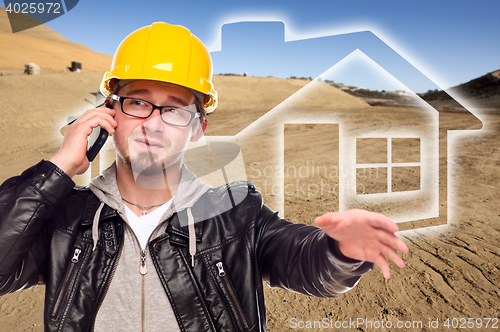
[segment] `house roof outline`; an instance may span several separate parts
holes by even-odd
[[[411,90],[414,82],[417,78],[427,80],[437,87],[437,85],[420,72],[403,57],[391,48],[371,31],[365,31],[339,35],[326,36],[302,40],[284,42],[284,24],[280,22],[264,22],[266,26],[281,29],[283,33],[275,34],[272,43],[278,43],[283,47],[294,46],[289,49],[299,47],[306,49],[311,39],[325,43],[335,42],[340,44],[348,38],[354,36],[360,36],[364,42],[359,45],[352,45],[352,43],[346,43],[340,48],[351,51],[339,60],[330,62],[325,68],[331,68],[355,52],[359,51],[367,56]],[[440,122],[438,126],[439,134],[444,134],[444,139],[439,139],[439,153],[444,153],[447,158],[444,163],[439,163],[439,171],[448,175],[444,178],[440,176],[438,188],[446,194],[439,196],[438,213],[437,217],[423,220],[410,220],[399,224],[400,229],[407,229],[425,227],[435,225],[441,225],[447,223],[448,193],[448,185],[449,179],[448,168],[447,131],[452,130],[463,130],[463,127],[443,127]],[[281,121],[276,114],[289,100],[298,94],[303,93],[310,83],[292,95],[234,136],[235,141],[242,140],[245,136],[250,136],[255,127],[263,123]],[[225,39],[222,33],[222,51],[212,53],[215,65],[226,56],[234,56],[231,51],[231,47]],[[476,126],[466,130],[479,130],[484,124],[471,111],[467,110],[472,122],[476,121]],[[241,22],[223,26],[222,30],[240,25],[255,24],[262,24],[253,22]],[[210,137],[209,141],[225,140],[229,137],[222,138]],[[378,49],[384,49],[386,53],[374,51],[374,45],[377,45]],[[328,59],[314,60],[320,63],[327,63]],[[259,50],[255,45],[249,45],[249,49]],[[315,73],[316,79],[323,74],[324,72]],[[309,123],[317,123],[317,120],[309,120]],[[292,60],[299,66],[301,61]],[[297,57],[301,59],[302,55],[293,53]],[[311,60],[302,58],[302,62]],[[439,111],[427,105],[439,114]],[[257,56],[249,53],[249,57]],[[279,160],[283,164],[283,157]],[[280,212],[283,212],[283,208],[279,208]],[[283,151],[282,144],[279,148]],[[279,204],[283,207],[283,201]],[[454,99],[461,104],[460,100]],[[230,52],[224,53],[227,49]],[[330,121],[325,123],[335,123]]]
[[[336,61],[324,62],[328,60],[316,61],[320,63],[328,63],[321,72],[314,73],[317,78],[353,53],[360,51],[409,88],[412,88],[412,80],[423,75],[405,59],[392,49],[373,33],[368,31],[345,34],[320,37],[286,42],[280,39],[280,44],[298,45],[302,48],[307,49],[306,44],[311,40],[325,42],[344,41],[351,36],[362,36],[365,41],[362,45],[348,45],[341,49],[349,51]],[[438,198],[438,217],[421,220],[411,220],[398,224],[400,230],[418,228],[446,224],[448,215],[449,178],[448,167],[448,130],[480,130],[483,124],[470,110],[471,121],[476,121],[477,126],[471,129],[471,127],[465,128],[459,126],[445,127],[439,123],[438,127],[439,133],[445,139],[439,139],[439,153],[443,153],[446,157],[444,162],[439,162],[439,170],[448,176],[439,178],[439,189],[445,193]],[[308,88],[318,82],[314,80],[301,89],[288,97],[279,104],[242,130],[233,136],[206,136],[199,142],[192,145],[190,149],[205,145],[208,149],[207,159],[211,159],[210,144],[217,142],[232,142],[239,144],[247,138],[253,136],[254,130],[259,124],[266,123],[280,124],[282,128],[286,122],[278,114],[280,109],[296,96],[306,92]],[[223,166],[210,175],[220,178],[217,180],[226,182],[236,179],[246,179],[246,171],[243,171],[242,165],[244,165],[243,154],[239,150],[238,157],[228,164],[227,169],[222,170]],[[309,114],[309,119],[296,120],[300,123],[314,123],[338,124],[337,120],[324,121],[324,117],[314,118],[315,114]],[[372,44],[378,44],[388,51],[390,56],[386,57],[369,49]],[[230,53],[224,53],[226,44],[223,39],[223,49],[219,52],[212,53],[215,62]],[[99,158],[92,165],[92,172],[99,168]],[[283,152],[283,138],[276,147]],[[279,161],[283,165],[283,153],[281,153]],[[284,24],[278,21],[278,27],[284,28]],[[459,99],[453,96],[456,101],[462,104]],[[300,66],[300,61],[295,61],[296,65]],[[378,61],[388,65],[389,69]],[[279,212],[283,212],[283,208],[278,208]],[[295,121],[288,121],[289,125]],[[409,75],[401,75],[402,72]],[[276,27],[276,22],[270,22],[274,24]],[[230,169],[234,166],[234,171]],[[438,114],[441,112],[435,110]]]

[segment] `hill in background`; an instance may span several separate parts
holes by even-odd
[[[35,27],[15,33],[19,35],[29,36],[41,39],[51,40],[54,41],[71,43],[71,41],[58,33],[42,24]],[[5,32],[12,33],[11,25],[5,8],[0,7],[0,31]],[[32,21],[39,22],[30,16],[19,13],[21,14],[16,15],[14,19],[19,21],[20,20],[29,22]],[[78,44],[84,48],[88,48],[82,44]]]
[[[440,111],[465,111],[467,110],[448,94],[456,94],[469,101],[474,101],[481,109],[489,109],[500,110],[500,69],[470,81],[451,88],[446,91],[440,90],[430,90],[425,93],[416,94],[436,109]],[[409,107],[418,106],[418,103],[414,95],[402,92],[368,90],[340,84],[331,84],[338,87],[350,95],[360,98],[372,106],[392,106]]]
[[[448,90],[450,92],[456,93],[465,98],[474,100],[480,103],[482,107],[489,108],[500,109],[500,70],[497,70],[465,83],[459,85]],[[435,107],[442,108],[451,108],[461,106],[445,91],[440,91],[434,90],[420,95],[423,99]]]
[[[0,55],[0,73],[4,75],[14,73],[23,73],[24,69],[24,64],[32,62],[38,65],[42,68],[42,72],[65,72],[73,60],[82,63],[82,70],[87,71],[98,71],[103,72],[109,70],[112,59],[111,55],[94,52],[84,45],[72,42],[53,30],[43,25],[40,25],[33,28],[16,33],[12,33],[11,27],[9,21],[5,8],[0,8]],[[27,15],[25,19],[30,19]]]
[[[94,52],[84,45],[72,42],[58,33],[44,25],[41,25],[13,34],[5,8],[0,7],[0,63],[0,75],[24,73],[24,64],[32,62],[40,66],[43,72],[66,72],[72,61],[81,62],[83,71],[95,71],[103,73],[109,69],[112,59],[111,55]],[[449,91],[458,92],[462,97],[479,101],[482,108],[500,109],[500,69],[450,89]],[[344,91],[356,97],[373,106],[401,106],[405,107],[416,106],[415,98],[406,95],[402,95],[392,92],[363,90],[365,89],[350,89]],[[429,91],[419,96],[438,110],[464,110],[464,108],[445,91]],[[305,84],[299,80],[291,80],[287,83],[282,81],[285,85],[296,86],[291,90],[298,89]],[[257,98],[251,98],[243,106],[252,108],[251,103],[262,103],[261,97]],[[229,78],[222,78],[229,81],[234,80],[240,83],[239,78]],[[33,20],[28,16],[24,15],[26,20]],[[255,86],[255,82],[249,84]],[[244,82],[249,83],[250,79]],[[224,98],[223,94],[219,94]]]

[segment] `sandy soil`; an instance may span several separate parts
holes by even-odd
[[[269,331],[285,331],[291,328],[291,318],[300,321],[330,319],[342,321],[351,319],[421,321],[427,324],[429,319],[441,322],[448,318],[498,317],[500,274],[498,239],[500,210],[493,204],[500,197],[496,188],[498,182],[500,113],[484,110],[480,116],[486,124],[482,130],[465,134],[453,142],[454,157],[450,161],[453,192],[449,225],[432,228],[400,232],[401,236],[410,249],[410,253],[403,256],[407,266],[402,271],[392,264],[392,279],[384,280],[378,269],[364,276],[356,288],[334,299],[317,299],[266,287]],[[1,120],[0,181],[13,176],[43,158],[47,159],[56,152],[61,140],[59,129],[68,116],[78,114],[80,110],[89,107],[102,73],[56,73],[42,76],[0,76],[1,101],[4,106],[4,115]],[[254,120],[306,83],[301,81],[255,78],[215,77],[220,91],[257,85],[264,91],[277,91],[277,99],[264,100],[254,108],[239,102],[248,98],[247,94],[232,91],[230,100],[221,97],[220,109],[210,116],[208,135],[230,135]],[[43,287],[22,291],[0,298],[0,325],[3,331],[42,331]],[[291,221],[310,223],[317,216],[339,207],[319,196],[306,203],[307,197],[295,197],[286,201],[287,216]],[[350,96],[340,99],[337,94],[335,98],[345,106],[353,101],[352,120],[369,117],[374,124],[394,111],[391,107],[364,106]],[[247,168],[252,161],[265,161],[266,157],[262,142],[269,140],[271,134],[263,132],[243,144]],[[294,134],[298,147],[305,136],[320,141],[328,134],[328,128],[309,131],[315,125],[305,126],[288,133],[292,146]],[[453,113],[447,115],[447,121],[463,123],[463,113]],[[311,149],[310,160],[320,160],[318,150]],[[287,158],[293,159],[294,152],[304,156],[304,151],[287,150]],[[402,116],[392,121],[413,121],[410,116]],[[244,113],[235,106],[243,104]],[[226,126],[226,121],[234,121],[234,125]],[[31,102],[26,101],[27,90]],[[414,110],[409,108],[406,114],[411,114]],[[267,194],[266,201],[274,198]]]
[[[324,319],[340,322],[361,319],[369,320],[375,325],[382,320],[393,322],[422,322],[423,328],[370,328],[369,323],[359,325],[357,330],[364,331],[380,330],[387,331],[434,331],[467,330],[467,328],[446,328],[442,325],[449,318],[451,324],[463,318],[498,318],[500,307],[500,250],[498,243],[500,228],[500,210],[496,205],[500,197],[498,189],[500,158],[500,110],[484,109],[479,105],[475,110],[485,125],[481,130],[449,134],[449,225],[399,232],[400,236],[410,249],[410,253],[403,256],[407,266],[401,270],[391,263],[392,279],[384,280],[378,268],[364,276],[354,289],[334,299],[318,299],[266,287],[268,325],[269,331],[287,331],[293,329],[293,322],[320,321]],[[0,119],[0,182],[18,173],[42,159],[49,159],[58,149],[62,138],[58,131],[69,116],[76,115],[92,105],[103,72],[85,72],[79,73],[53,73],[36,76],[10,75],[0,77],[0,101],[3,106],[3,113]],[[216,77],[214,80],[220,96],[220,108],[210,116],[207,135],[234,135],[305,85],[308,81],[245,77]],[[310,107],[332,109],[341,108],[349,111],[348,118],[354,124],[361,119],[378,123],[389,118],[391,124],[413,124],[415,108],[406,109],[367,105],[363,101],[327,86],[317,90]],[[43,331],[43,286],[0,297],[0,331]],[[321,156],[336,143],[330,127],[317,125],[288,126],[287,133],[286,159],[292,161],[298,157],[325,163]],[[313,218],[327,211],[338,209],[338,204],[319,196],[311,198],[297,196],[285,199],[287,218],[294,222],[312,223]],[[248,173],[252,162],[265,163],[270,154],[272,131],[257,130],[240,143]],[[462,112],[442,113],[443,123],[467,129],[469,124],[467,115]],[[302,141],[318,141],[314,149],[304,149]],[[276,198],[270,193],[264,195],[267,202],[274,202]],[[439,321],[439,328],[429,328],[429,321]],[[481,328],[475,325],[477,331],[485,330],[485,319]],[[334,330],[329,328],[312,328],[304,330]],[[331,145],[318,144],[326,139]],[[339,162],[333,159],[328,162],[334,165]]]

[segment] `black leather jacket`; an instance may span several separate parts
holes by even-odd
[[[246,198],[234,208],[203,222],[196,223],[197,250],[195,268],[191,267],[188,246],[188,228],[180,226],[177,214],[171,216],[166,232],[149,243],[152,259],[182,331],[259,331],[267,329],[262,279],[271,285],[314,296],[332,297],[353,287],[361,275],[372,268],[373,264],[354,261],[341,255],[335,242],[318,228],[287,222],[262,203],[261,195],[252,184],[240,182],[230,186],[230,192],[248,191]],[[102,209],[99,226],[99,240],[96,250],[92,251],[92,220],[100,202],[87,188],[75,187],[71,179],[50,162],[42,161],[19,176],[7,180],[0,188],[0,295],[36,285],[41,277],[46,285],[44,324],[47,331],[91,331],[100,304],[105,295],[121,253],[125,224],[115,211],[106,206]],[[193,207],[193,213],[216,207],[228,192],[227,187],[210,190]]]

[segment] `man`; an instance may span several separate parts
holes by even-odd
[[[217,95],[211,83],[212,70],[210,56],[203,44],[184,27],[155,23],[131,33],[120,45],[115,54],[111,71],[105,74],[100,90],[107,96],[107,105],[86,112],[67,128],[60,151],[49,161],[42,161],[19,176],[8,180],[0,188],[0,295],[35,285],[41,276],[46,286],[44,324],[47,331],[265,331],[266,323],[262,279],[271,285],[314,296],[331,297],[350,289],[376,262],[387,279],[389,275],[387,256],[401,267],[405,266],[395,249],[407,252],[406,246],[394,234],[398,227],[384,216],[359,210],[327,214],[315,220],[320,228],[288,223],[262,203],[261,196],[250,183],[238,182],[219,188],[211,188],[200,181],[182,164],[183,156],[188,144],[200,139],[206,127],[206,111],[211,111],[217,106]],[[90,166],[86,154],[87,138],[97,125],[112,133],[117,153],[116,162],[84,188],[75,188],[71,177],[84,172]]]

